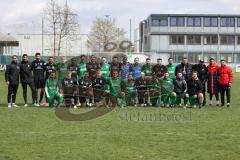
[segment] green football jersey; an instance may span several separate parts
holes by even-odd
[[[161,83],[162,82],[161,84],[162,88],[163,93],[164,92],[172,92],[173,88],[174,90],[173,80],[170,78],[166,78],[168,79],[162,79]]]
[[[79,63],[79,67],[78,74],[80,79],[83,78],[84,75],[87,70],[87,66],[86,63],[82,62]]]
[[[167,65],[166,66],[166,67],[169,73],[169,77],[173,79],[174,77],[175,79],[175,75],[176,65],[174,64],[169,64]]]
[[[69,64],[60,62],[56,64],[58,72],[58,79],[61,80],[65,78],[67,74],[67,67],[68,65]]]
[[[45,88],[46,86],[49,93],[50,94],[56,92],[57,92],[58,88],[58,80],[56,79],[47,79],[46,83],[45,84]]]
[[[130,93],[135,92],[135,81],[133,80],[128,80],[130,81],[126,81],[125,84],[125,90],[126,94]]]
[[[145,74],[145,76],[152,76],[152,65],[148,64],[144,64],[142,69]]]
[[[108,64],[103,64],[101,67],[102,78],[103,77],[105,79],[109,79],[110,75],[110,65]]]
[[[119,77],[115,78],[111,78],[110,81],[110,90],[111,94],[116,95],[120,94],[121,93],[121,89],[125,86],[122,85],[124,85],[124,81],[120,78]]]

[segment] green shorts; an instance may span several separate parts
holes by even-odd
[[[169,104],[169,101],[171,96],[171,92],[166,92],[165,94],[161,96],[161,100],[162,100],[164,104]]]
[[[194,105],[198,105],[199,103],[199,102],[198,98],[194,98],[194,96],[190,96],[189,98],[189,102],[191,106]]]

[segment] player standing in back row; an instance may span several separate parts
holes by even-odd
[[[44,77],[45,67],[46,65],[45,61],[41,60],[41,55],[40,53],[36,53],[35,56],[36,59],[31,63],[31,67],[33,72],[35,88],[37,93],[37,98],[39,93],[40,93],[40,98],[38,102],[38,104],[40,104],[43,98],[44,94]]]

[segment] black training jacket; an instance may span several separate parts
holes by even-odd
[[[10,83],[10,85],[17,85],[19,84],[19,80],[20,68],[19,64],[17,63],[12,62],[11,64],[7,65],[6,71],[5,74],[5,79],[6,83],[8,80]]]
[[[195,80],[194,79],[190,79],[190,81],[189,79],[187,83],[188,85],[188,94],[191,96],[201,93],[202,93],[203,89],[203,87],[201,81],[199,79]]]
[[[32,83],[33,81],[33,74],[31,68],[31,64],[30,62],[26,62],[22,61],[20,64],[20,75],[21,83]]]
[[[185,78],[175,78],[173,81],[174,86],[174,90],[173,91],[178,94],[187,93],[188,88],[187,87],[187,82],[183,79]]]

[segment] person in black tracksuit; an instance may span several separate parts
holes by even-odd
[[[31,68],[33,72],[34,81],[36,92],[38,92],[40,91],[40,98],[38,102],[40,104],[43,98],[44,94],[44,85],[45,87],[44,80],[44,76],[45,68],[46,64],[45,61],[41,60],[41,56],[40,53],[37,53],[35,54],[36,60],[34,60],[31,64]],[[38,93],[37,94],[38,97]]]
[[[203,87],[203,91],[202,92],[204,97],[203,106],[205,106],[206,102],[206,93],[205,95],[206,89],[206,83],[208,79],[208,69],[204,63],[204,61],[203,60],[199,60],[199,63],[194,65],[193,64],[192,70],[198,72],[198,77],[201,82]]]
[[[78,88],[78,81],[73,77],[72,76],[72,71],[70,70],[67,71],[67,76],[62,80],[61,89],[62,90],[64,95],[65,105],[68,107],[72,107],[77,108],[76,103],[77,105],[77,95],[75,95],[79,93],[77,92]]]
[[[16,55],[15,55],[13,56],[12,57],[12,63],[8,65],[7,66],[5,74],[5,80],[8,86],[8,94],[7,98],[8,102],[8,107],[18,107],[15,103],[17,91],[18,89],[19,81],[20,67],[16,60],[18,60]]]
[[[190,105],[194,107],[195,109],[197,104],[199,105],[199,108],[201,108],[203,101],[203,93],[202,95],[203,88],[202,84],[198,77],[198,73],[195,71],[193,71],[192,74],[192,78],[187,81],[188,93],[190,97],[189,96],[189,101]]]
[[[182,64],[177,65],[176,68],[175,72],[175,76],[177,76],[177,73],[181,72],[182,73],[185,80],[188,81],[190,78],[191,80],[192,66],[192,65],[188,63],[188,59],[187,58],[183,58],[182,62],[180,63]]]
[[[27,86],[29,85],[30,88],[32,93],[32,98],[34,106],[38,106],[37,101],[37,97],[36,93],[37,94],[35,89],[33,76],[31,68],[31,63],[29,61],[28,55],[26,54],[25,53],[22,57],[22,61],[20,65],[20,77],[23,90],[23,96],[25,104],[26,107],[27,105]]]
[[[172,90],[176,93],[177,97],[176,102],[175,101],[176,105],[182,104],[181,103],[181,99],[184,99],[184,104],[185,106],[183,107],[186,107],[188,101],[189,95],[187,93],[188,90],[187,83],[183,77],[181,72],[177,73],[176,79],[175,77],[173,81],[174,86],[174,90]]]
[[[162,63],[162,59],[160,58],[157,59],[157,64],[152,67],[152,72],[154,77],[163,77],[164,73],[168,72],[167,71],[166,65],[165,67]]]
[[[92,84],[94,99],[95,104],[96,102],[96,106],[100,105],[101,103],[101,101],[106,92],[105,91],[104,86],[107,82],[107,80],[102,77],[101,76],[101,70],[97,70],[96,77],[93,81]]]
[[[95,56],[91,56],[90,62],[87,64],[87,70],[91,79],[91,80],[95,80],[94,79],[96,76],[96,72],[99,68],[100,70],[100,65],[97,61]]]

